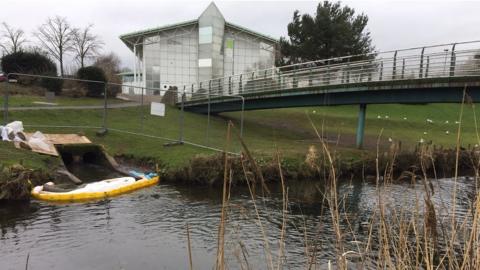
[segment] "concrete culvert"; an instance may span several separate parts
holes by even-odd
[[[101,161],[102,158],[98,152],[87,152],[83,154],[83,161],[84,163],[99,164],[103,161]]]
[[[62,152],[61,155],[62,161],[63,159],[64,164],[68,166],[69,165],[74,161],[74,157],[73,157],[72,153],[66,152]]]

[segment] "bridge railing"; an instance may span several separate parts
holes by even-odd
[[[273,93],[280,91],[300,91],[312,87],[330,89],[326,86],[334,86],[373,82],[424,79],[447,77],[476,76],[480,75],[480,41],[467,42],[437,45],[393,51],[350,56],[327,59],[249,72],[205,81],[192,85],[184,86],[183,90],[186,95],[186,101],[202,101],[221,96],[238,96]]]

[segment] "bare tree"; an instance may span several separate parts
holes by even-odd
[[[37,32],[35,32],[35,35],[40,42],[42,47],[53,57],[59,62],[61,76],[65,75],[64,74],[64,69],[63,65],[64,59],[64,55],[68,52],[73,50],[74,29],[72,29],[66,18],[58,16],[53,17],[55,18],[48,18],[46,22],[38,28]]]
[[[114,83],[121,84],[121,79],[119,75],[121,63],[119,56],[112,52],[108,53],[110,54],[105,54],[98,57],[97,58],[94,63],[94,66],[101,68],[105,73],[108,82]],[[121,91],[120,86],[109,86],[108,91],[109,96],[114,96]]]
[[[17,53],[15,52],[21,51],[24,44],[28,42],[25,36],[25,32],[21,29],[19,28],[16,29],[8,25],[7,23],[3,22],[2,25],[3,26],[3,30],[0,34],[0,39],[5,41],[2,45],[0,42],[0,47],[3,49],[6,54]]]
[[[110,82],[112,79],[113,78],[119,75],[117,75],[120,71],[121,61],[118,55],[112,52],[108,53],[110,54],[105,54],[100,56],[95,60],[94,65],[104,70],[105,73]]]
[[[83,29],[75,29],[73,39],[73,47],[76,55],[75,58],[79,63],[81,68],[83,68],[85,64],[85,60],[93,57],[97,55],[104,44],[97,35],[92,34],[91,31],[94,25],[89,25]]]

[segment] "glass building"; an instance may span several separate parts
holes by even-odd
[[[133,81],[128,84],[133,85],[166,90],[173,86],[180,89],[184,86],[208,80],[261,69],[265,69],[274,67],[275,58],[278,41],[273,38],[225,21],[224,17],[213,2],[202,13],[197,19],[184,22],[122,35],[120,38],[134,53]],[[142,90],[129,88],[128,93],[140,94]],[[147,90],[146,94],[155,94],[159,91]]]

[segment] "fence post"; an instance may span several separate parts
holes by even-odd
[[[429,68],[430,61],[429,56],[427,56],[427,60],[425,74],[425,78],[428,78]]]
[[[107,98],[107,91],[108,85],[105,81],[104,86],[104,103],[103,120],[103,130],[106,131],[107,131]]]
[[[454,76],[455,72],[456,58],[455,50],[456,44],[453,44],[452,49],[451,55],[450,70],[450,76]]]
[[[346,83],[348,84],[350,80],[350,63],[347,63],[347,67],[345,68],[347,68],[346,77]]]
[[[3,114],[4,112],[3,118],[4,124],[5,126],[8,122],[8,117],[9,99],[8,87],[9,79],[7,74],[7,80],[8,81],[4,82],[5,86],[4,101],[4,109]]]
[[[327,61],[327,70],[326,79],[326,83],[324,84],[329,85],[330,83],[330,64],[329,62],[331,61]]]
[[[184,108],[185,94],[185,90],[184,90],[181,96],[181,108],[180,117],[180,121],[179,126],[180,124],[180,130],[179,141],[182,145],[183,144],[184,136]]]
[[[245,101],[244,97],[240,97],[242,98],[242,107],[241,116],[240,133],[240,137],[243,138],[244,121],[244,113],[245,105]]]
[[[276,86],[277,90],[281,90],[282,88],[281,76],[280,72],[280,68],[275,68],[272,74],[272,80],[275,76],[276,78]]]
[[[404,79],[405,69],[405,58],[403,58],[402,61],[402,66],[401,79]]]
[[[382,81],[383,77],[383,61],[381,61],[380,64],[380,70],[379,77],[379,81]]]
[[[393,80],[397,79],[396,78],[396,71],[397,55],[398,51],[395,51],[393,61],[392,79]]]
[[[373,66],[372,61],[370,61],[368,67],[368,73],[367,80],[368,82],[372,81],[373,68],[374,64]]]
[[[267,88],[267,71],[266,69],[263,75],[263,86],[262,88],[264,88],[261,90],[265,91]]]
[[[230,96],[232,93],[232,79],[230,75],[229,77],[228,90]]]
[[[312,73],[312,68],[310,68],[309,71],[309,81],[308,82],[309,86],[312,86],[313,82]]]
[[[141,114],[141,130],[143,133],[144,129],[144,112],[143,108],[144,102],[144,90],[145,90],[142,86],[141,89],[141,108],[140,106]]]
[[[423,47],[421,53],[420,62],[419,77],[420,78],[424,77],[423,76],[423,65],[424,53],[425,47]]]
[[[295,68],[294,68],[292,80],[292,88],[297,88],[298,86],[297,73],[295,72],[297,72]]]
[[[209,137],[210,118],[210,113],[211,107],[210,100],[211,82],[210,80],[209,83],[207,96],[208,100],[207,113],[207,122],[206,139],[206,145],[208,145]]]
[[[242,78],[243,74],[240,74],[239,81],[239,93],[242,93],[243,91],[243,90],[242,87],[243,89]]]

